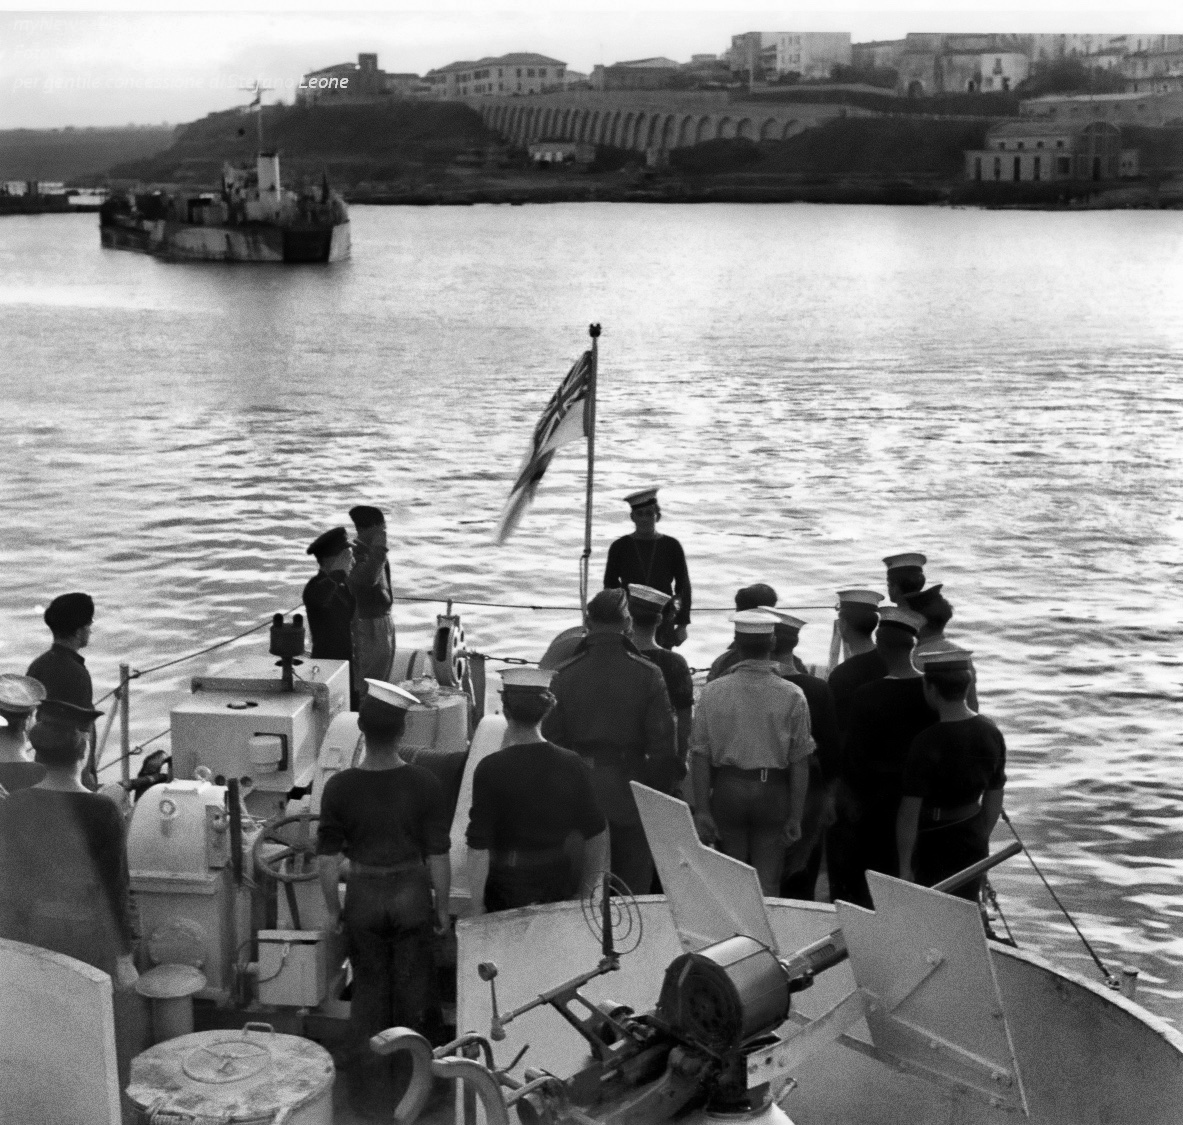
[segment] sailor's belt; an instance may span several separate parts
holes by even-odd
[[[501,867],[534,867],[549,866],[568,859],[566,851],[560,845],[545,848],[531,849],[493,850],[490,854],[490,864]]]
[[[424,865],[421,860],[411,860],[401,863],[388,866],[382,866],[366,864],[350,860],[350,874],[377,877],[392,876],[422,869]]]
[[[785,768],[774,768],[744,769],[729,765],[714,766],[715,775],[765,783],[770,782],[783,782],[789,780],[790,770]]]
[[[942,826],[971,818],[979,812],[982,806],[980,798],[957,807],[926,807],[921,809],[921,826]]]

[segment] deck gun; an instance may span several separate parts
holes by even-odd
[[[433,1052],[407,1029],[393,1029],[373,1038],[375,1051],[410,1050],[421,1071],[469,1079],[491,1123],[507,1122],[512,1108],[523,1125],[640,1125],[674,1119],[695,1124],[724,1117],[782,1125],[790,1120],[781,1106],[796,1084],[793,1076],[808,1059],[834,1041],[1004,1110],[1026,1113],[1026,1103],[976,903],[944,895],[1018,852],[1014,844],[932,888],[923,888],[872,872],[867,873],[876,911],[839,903],[840,928],[787,956],[780,955],[754,869],[701,845],[686,804],[633,782],[637,801],[683,950],[664,971],[657,1004],[640,1015],[627,1005],[592,1001],[580,992],[590,982],[621,967],[609,914],[624,908],[606,881],[600,893],[601,957],[598,964],[502,1015],[497,1008],[495,964],[482,963],[477,972],[492,988],[491,1041],[504,1040],[507,1025],[539,1007],[550,1006],[580,1034],[590,1049],[590,1060],[567,1078],[526,1067],[523,1081],[511,1076],[525,1049],[504,1069],[494,1068],[490,1041],[473,1033]],[[816,1020],[794,1013],[791,998],[811,986],[820,974],[850,960],[857,987]],[[413,1082],[399,1110],[399,1120],[415,1120],[417,1082]],[[468,1059],[462,1074],[452,1064],[476,1049],[485,1063]],[[871,1039],[848,1034],[865,1020]]]

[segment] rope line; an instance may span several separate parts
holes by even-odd
[[[133,670],[129,676],[133,679],[152,674],[159,671],[201,656],[242,639],[270,626],[272,614],[266,620],[236,635],[181,657],[141,670]],[[286,615],[302,607],[302,602],[282,612]]]
[[[1069,922],[1104,978],[1109,987],[1116,988],[1120,986],[1119,978],[1103,963],[1042,872],[1005,811],[1004,809],[1000,815],[1020,845],[1024,854],[1051,897]]]
[[[522,609],[537,611],[548,611],[578,613],[582,612],[579,606],[533,604],[527,603],[501,603],[445,596],[421,597],[396,595],[392,599],[397,602],[422,603],[430,603],[451,602],[456,605],[462,605],[495,608]],[[695,612],[710,613],[736,613],[734,606],[694,606]],[[792,610],[834,610],[833,602],[825,605],[802,605],[778,606],[777,608]]]
[[[114,765],[118,764],[125,760],[139,755],[147,746],[170,733],[171,728],[166,728],[143,742],[131,747],[127,753],[119,755],[98,767],[95,774],[100,773]]]

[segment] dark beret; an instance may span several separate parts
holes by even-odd
[[[770,606],[775,606],[777,602],[777,593],[771,586],[764,583],[758,583],[742,588],[736,592],[735,599],[736,610],[741,611]]]
[[[906,596],[907,605],[915,611],[926,616],[934,609],[942,609],[950,605],[942,594],[942,584],[938,583],[915,593]]]
[[[335,556],[349,547],[349,539],[345,527],[336,527],[324,533],[314,540],[307,549],[306,553],[314,556],[318,559]]]
[[[587,603],[587,621],[602,624],[610,624],[623,623],[627,617],[627,595],[624,589],[616,588],[608,588],[600,591]]]
[[[43,615],[45,623],[55,635],[68,635],[93,622],[95,608],[93,600],[87,593],[74,592],[61,595],[52,600]]]
[[[358,530],[386,525],[382,511],[376,507],[364,505],[359,505],[350,509],[349,516]]]

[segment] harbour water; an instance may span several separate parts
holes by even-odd
[[[1009,748],[1007,806],[1016,826],[1103,959],[1140,968],[1142,1002],[1183,1027],[1183,652],[1178,589],[1183,531],[1183,216],[1176,212],[1032,213],[860,207],[586,205],[352,210],[354,259],[328,268],[178,265],[101,249],[93,215],[11,217],[0,223],[0,505],[0,671],[20,671],[48,640],[39,611],[54,593],[86,588],[99,604],[88,660],[100,695],[114,684],[120,660],[145,669],[249,628],[274,610],[295,607],[310,569],[304,545],[361,501],[387,509],[397,592],[434,601],[396,606],[400,643],[421,646],[448,596],[456,599],[474,647],[497,656],[538,657],[553,634],[577,621],[577,563],[583,540],[583,455],[574,445],[558,455],[517,535],[497,549],[490,534],[539,410],[586,343],[588,322],[602,322],[593,578],[601,571],[608,542],[630,528],[620,495],[649,482],[662,483],[663,529],[681,539],[690,562],[697,607],[685,656],[702,667],[728,642],[725,608],[737,586],[764,579],[807,619],[801,655],[825,660],[837,587],[882,583],[881,555],[923,549],[956,610],[949,633],[976,652],[982,708],[1002,726]],[[1013,859],[992,879],[1019,944],[1097,979],[1087,955],[1025,862]],[[136,680],[132,711],[134,741],[158,734],[189,677],[233,648]],[[559,606],[544,610],[465,605],[466,601]]]

